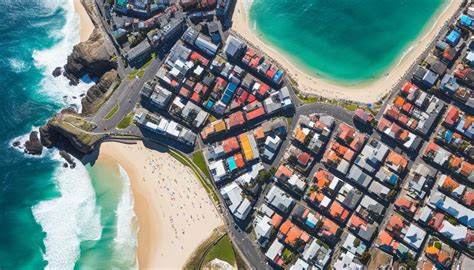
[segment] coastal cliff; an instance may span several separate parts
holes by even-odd
[[[96,27],[88,40],[75,45],[72,53],[68,56],[66,65],[64,67],[64,75],[69,79],[71,84],[76,85],[78,84],[80,78],[87,74],[93,77],[99,78],[107,72],[117,68],[117,63],[111,59],[111,57],[106,48],[105,39],[101,29]]]
[[[107,99],[109,95],[108,91],[116,81],[118,84],[119,77],[117,71],[114,69],[112,69],[103,74],[99,81],[94,85],[88,89],[87,93],[81,101],[82,105],[82,115],[90,115],[96,112],[100,107]]]
[[[29,138],[24,145],[24,151],[29,154],[36,155],[41,155],[44,147],[49,148],[56,147],[62,150],[60,155],[64,157],[71,167],[74,167],[64,150],[71,152],[77,151],[81,154],[85,154],[91,152],[98,141],[104,138],[104,134],[92,132],[96,128],[96,124],[87,120],[85,116],[94,114],[110,95],[111,90],[113,83],[120,83],[120,79],[117,72],[117,62],[112,59],[110,52],[107,47],[107,42],[104,31],[99,25],[98,15],[93,2],[89,0],[83,0],[81,2],[93,22],[95,27],[88,40],[81,42],[74,46],[73,51],[67,58],[67,62],[63,68],[57,67],[53,73],[54,78],[62,74],[69,79],[71,85],[77,85],[80,79],[85,75],[98,79],[97,83],[88,89],[86,94],[81,101],[83,108],[82,113],[78,114],[73,108],[66,108],[59,112],[37,131],[30,132]],[[13,142],[14,146],[21,147],[20,142]]]

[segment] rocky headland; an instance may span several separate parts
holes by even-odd
[[[93,78],[97,78],[97,83],[88,89],[81,101],[83,109],[81,113],[77,113],[74,108],[67,108],[62,110],[53,117],[43,126],[39,128],[39,132],[33,131],[30,133],[29,138],[22,147],[21,142],[14,142],[12,146],[24,148],[25,153],[35,155],[41,155],[44,147],[49,148],[56,147],[61,150],[60,153],[65,160],[64,166],[73,168],[75,165],[72,158],[67,152],[73,152],[76,154],[85,154],[91,152],[97,143],[106,136],[92,131],[96,128],[96,124],[88,121],[86,117],[94,114],[107,99],[110,94],[110,90],[115,83],[118,87],[120,80],[117,70],[117,62],[113,58],[107,47],[107,42],[102,29],[98,24],[99,21],[96,9],[92,1],[88,0],[84,0],[82,3],[95,25],[95,28],[89,39],[74,46],[73,51],[67,58],[67,62],[64,67],[59,67],[54,70],[52,75],[55,77],[62,75],[69,79],[71,85],[77,85],[84,75],[88,75]]]

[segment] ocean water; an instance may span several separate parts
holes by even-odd
[[[70,87],[64,78],[53,78],[51,73],[55,67],[64,65],[68,54],[79,40],[79,18],[74,12],[72,0],[36,0],[32,1],[0,1],[0,114],[0,269],[102,269],[106,268],[125,269],[135,268],[135,248],[136,230],[134,226],[133,202],[126,173],[116,165],[83,165],[79,163],[76,169],[62,168],[62,161],[57,150],[46,150],[41,157],[26,156],[21,149],[12,148],[11,143],[16,140],[25,141],[29,132],[46,123],[47,119],[64,107],[73,106],[80,110],[80,94],[84,93],[92,83],[86,78],[78,87]]]
[[[409,49],[410,45],[422,32],[429,22],[448,0],[297,0],[254,0],[250,8],[250,25],[266,40],[287,54],[307,71],[329,79],[350,83],[371,80],[384,75],[393,64]]]

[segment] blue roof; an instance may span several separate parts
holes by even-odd
[[[392,185],[396,185],[398,180],[398,176],[394,174],[390,176],[388,180],[388,183]]]
[[[450,45],[455,46],[457,45],[460,39],[461,35],[457,30],[452,30],[448,35],[446,38],[446,40]]]
[[[230,171],[232,171],[236,169],[237,169],[237,168],[234,157],[229,157],[227,160],[227,164],[229,168]]]
[[[447,130],[445,134],[445,136],[446,142],[450,143],[449,142],[451,141],[453,134],[453,132],[452,132],[448,130]]]
[[[233,83],[229,83],[224,93],[222,98],[221,99],[222,102],[226,104],[230,104],[229,103],[237,87],[237,85]]]
[[[317,225],[315,223],[314,225],[311,221],[307,220],[306,219],[305,224],[311,228],[313,228]]]
[[[470,27],[472,23],[472,18],[470,18],[470,17],[466,15],[462,15],[460,18],[460,21],[462,25],[468,26]]]
[[[283,77],[283,72],[282,70],[278,70],[273,77],[273,81],[278,83],[281,79],[282,75]]]
[[[208,101],[206,107],[210,109],[211,108],[213,107],[214,103],[213,101],[209,100]]]

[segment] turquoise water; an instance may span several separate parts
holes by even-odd
[[[68,105],[78,105],[78,94],[83,93],[89,86],[83,83],[77,87],[70,87],[64,78],[52,78],[51,73],[55,67],[64,65],[67,56],[72,50],[73,45],[79,42],[78,18],[73,11],[72,0],[38,1],[0,1],[0,89],[1,93],[0,108],[0,269],[75,269],[133,268],[135,257],[133,228],[130,223],[133,216],[129,194],[125,175],[121,174],[118,168],[111,169],[107,166],[97,165],[93,167],[78,165],[75,170],[62,168],[62,162],[56,149],[45,151],[41,157],[26,156],[22,151],[11,147],[12,141],[26,139],[26,134],[44,124],[54,113]]]
[[[446,0],[308,0],[254,0],[250,10],[250,26],[255,28],[268,41],[285,52],[309,71],[327,78],[344,82],[358,82],[370,80],[384,75],[392,64],[408,49],[410,44],[419,36],[429,21],[442,6]]]

